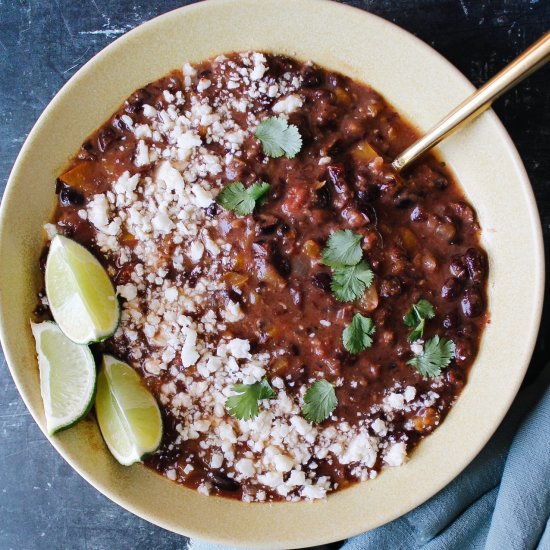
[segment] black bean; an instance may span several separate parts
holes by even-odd
[[[426,221],[427,219],[426,213],[424,211],[420,206],[416,206],[412,211],[410,215],[410,220],[414,222]]]
[[[240,484],[223,473],[219,472],[208,471],[207,476],[214,486],[218,489],[223,491],[234,492],[240,489]]]
[[[448,330],[451,329],[456,328],[459,324],[460,321],[458,316],[456,312],[450,312],[444,316],[442,324],[443,328]]]
[[[85,141],[83,144],[77,156],[78,160],[95,160],[96,156],[94,151],[94,147],[90,140]]]
[[[279,223],[279,219],[275,215],[271,214],[256,214],[254,218],[258,226],[258,233],[265,235],[268,235],[274,233]]]
[[[373,225],[377,225],[377,214],[375,208],[369,203],[365,201],[360,201],[358,198],[357,202],[357,206],[361,213],[367,218],[368,222]]]
[[[336,139],[328,148],[327,152],[330,157],[334,158],[338,157],[343,154],[346,148],[346,144],[342,140],[338,139]]]
[[[356,193],[357,199],[361,202],[367,203],[371,203],[375,201],[380,198],[380,189],[377,185],[371,184],[365,184],[363,188],[359,189]]]
[[[443,190],[447,188],[449,184],[448,179],[444,176],[440,174],[438,174],[436,178],[433,181],[434,187],[439,190]]]
[[[452,275],[458,279],[462,281],[466,280],[468,276],[468,270],[464,262],[462,256],[456,255],[452,257],[449,267],[449,270]]]
[[[325,185],[316,191],[316,199],[314,205],[314,207],[322,209],[328,209],[331,205],[331,196],[330,191],[327,185]]]
[[[137,112],[142,109],[144,103],[141,99],[137,98],[132,100],[127,101],[125,106],[124,108],[125,112],[129,114],[133,114]]]
[[[280,275],[286,279],[290,276],[291,270],[291,266],[290,262],[287,257],[278,250],[279,249],[274,248],[271,254],[270,258],[270,262]]]
[[[474,286],[465,291],[462,298],[461,302],[462,310],[465,316],[470,318],[474,318],[479,316],[483,313],[484,309],[484,303],[482,295],[478,287]]]
[[[301,70],[301,74],[303,82],[303,86],[307,88],[311,88],[318,87],[321,83],[321,74],[317,69],[310,65],[305,64]]]
[[[126,102],[125,111],[128,113],[132,114],[141,110],[144,104],[152,98],[152,94],[146,88],[142,88],[134,93],[132,97]]]
[[[83,204],[85,200],[83,195],[78,191],[72,187],[64,186],[61,190],[59,194],[59,199],[62,206],[79,206]]]
[[[111,128],[107,127],[100,131],[97,139],[98,147],[101,152],[104,152],[115,139],[116,137],[115,131]]]
[[[125,123],[120,116],[115,116],[112,121],[112,126],[118,130],[120,131],[124,131],[128,128],[127,127]]]
[[[463,285],[461,281],[454,277],[449,277],[444,283],[441,289],[441,297],[448,301],[452,301],[458,298],[462,290]]]
[[[287,223],[283,222],[277,227],[276,234],[277,236],[281,238],[290,230],[290,226]]]
[[[469,248],[464,255],[464,260],[467,266],[470,277],[474,283],[482,283],[486,276],[486,261],[483,252],[475,248]]]
[[[221,291],[227,296],[228,300],[229,300],[235,303],[241,303],[244,297],[233,289],[234,288],[230,288],[225,291]]]
[[[400,295],[402,291],[402,286],[399,277],[391,276],[381,281],[380,286],[380,295],[385,298],[394,297]]]
[[[275,56],[268,59],[269,67],[269,71],[271,75],[277,78],[287,72],[290,72],[292,69],[292,65],[290,61],[281,56]]]
[[[311,277],[311,281],[313,285],[319,289],[327,292],[331,292],[331,276],[326,272],[320,272],[315,274]]]
[[[395,195],[393,199],[394,205],[398,208],[407,208],[417,203],[419,197],[416,193],[406,188],[401,188]]]
[[[462,221],[468,224],[475,224],[476,220],[475,218],[475,214],[473,210],[470,206],[463,202],[450,203],[451,209],[457,214]]]
[[[210,217],[214,217],[218,214],[219,210],[219,206],[216,202],[212,202],[205,210],[205,214]]]
[[[349,184],[346,179],[345,168],[343,164],[338,163],[327,166],[327,170],[328,178],[332,185],[335,193],[333,200],[334,205],[339,208],[343,208],[346,202],[352,201],[353,194]]]

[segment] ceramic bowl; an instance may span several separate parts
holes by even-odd
[[[208,497],[175,484],[140,465],[127,468],[118,465],[107,451],[93,418],[49,440],[69,464],[99,491],[131,512],[174,532],[235,546],[266,548],[298,548],[345,538],[388,522],[422,503],[454,478],[477,454],[502,420],[520,385],[533,349],[540,318],[544,278],[541,227],[530,185],[516,149],[494,113],[489,112],[445,142],[439,149],[478,212],[485,247],[490,258],[489,303],[490,320],[467,385],[445,422],[416,449],[405,466],[384,470],[377,479],[360,484],[316,502],[249,504],[213,496]],[[452,65],[421,41],[392,24],[362,11],[323,0],[210,0],[163,15],[126,34],[91,60],[68,82],[48,106],[27,139],[16,162],[2,202],[0,222],[0,314],[2,346],[19,391],[40,428],[45,427],[34,348],[29,325],[40,282],[38,259],[43,242],[42,227],[54,211],[54,180],[85,138],[97,128],[132,91],[188,62],[198,62],[220,53],[253,49],[286,54],[314,62],[370,84],[383,95],[422,132],[473,91],[473,87]]]

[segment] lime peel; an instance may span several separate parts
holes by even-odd
[[[153,396],[143,384],[139,376],[132,367],[108,355],[104,355],[102,367],[98,376],[96,403],[96,413],[99,426],[104,439],[109,449],[118,462],[125,466],[141,461],[144,456],[154,452],[160,444],[162,437],[162,418],[157,402]]]
[[[96,385],[96,368],[94,359],[90,350],[87,346],[75,343],[69,339],[65,335],[56,324],[50,321],[39,323],[31,323],[32,332],[35,339],[39,367],[41,392],[45,413],[47,430],[50,435],[54,435],[60,431],[71,427],[87,415],[93,405]]]
[[[77,242],[57,234],[52,240],[46,264],[45,283],[49,306],[55,321],[68,338],[79,344],[87,344],[105,340],[114,334],[120,322],[120,308],[112,282],[104,268],[91,252]]]

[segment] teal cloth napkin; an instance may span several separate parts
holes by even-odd
[[[522,390],[502,424],[489,442],[470,465],[446,487],[425,503],[407,514],[383,526],[350,539],[342,545],[342,550],[550,550],[550,364],[535,382]],[[192,540],[189,544],[189,550],[229,550],[229,548]]]

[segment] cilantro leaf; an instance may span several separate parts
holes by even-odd
[[[228,185],[220,192],[216,198],[216,202],[226,209],[234,211],[237,215],[242,216],[251,214],[254,209],[265,197],[269,190],[270,186],[268,183],[262,182],[255,183],[246,189],[241,182],[235,182]]]
[[[301,150],[302,144],[302,139],[298,129],[295,125],[289,125],[286,119],[282,117],[271,117],[262,121],[258,126],[255,132],[255,136],[262,144],[263,150],[266,155],[273,158],[278,158],[284,155],[288,158],[294,158],[297,153]]]
[[[331,283],[331,289],[335,297],[339,300],[345,302],[351,302],[361,297],[365,291],[372,283],[374,275],[370,267],[365,261],[361,261],[357,265],[351,266],[346,266],[338,267],[334,269],[333,277]]]
[[[350,324],[343,332],[342,338],[345,349],[352,354],[357,354],[372,346],[373,341],[371,336],[375,333],[375,325],[371,318],[365,317],[359,313],[354,315]]]
[[[405,325],[413,329],[407,338],[411,343],[421,338],[422,338],[425,326],[425,321],[428,319],[432,319],[435,315],[434,309],[431,303],[424,299],[422,299],[415,303],[406,314],[403,319]]]
[[[337,400],[334,386],[324,379],[320,379],[313,384],[305,393],[304,398],[305,403],[302,409],[302,413],[305,419],[311,423],[321,423],[329,417],[337,406]]]
[[[440,375],[442,369],[448,367],[451,361],[455,356],[455,345],[453,341],[435,336],[426,342],[423,352],[409,360],[407,363],[413,366],[425,377],[434,377]]]
[[[335,268],[345,266],[354,266],[360,262],[363,254],[361,247],[362,235],[355,233],[348,229],[334,232],[330,235],[325,248],[322,253],[322,264]]]
[[[226,407],[230,415],[234,416],[240,420],[248,420],[257,416],[259,412],[259,408],[258,401],[265,399],[270,399],[276,396],[274,391],[271,387],[268,381],[264,378],[259,382],[247,385],[243,384],[236,384],[231,389],[238,394],[231,396],[226,400]]]

